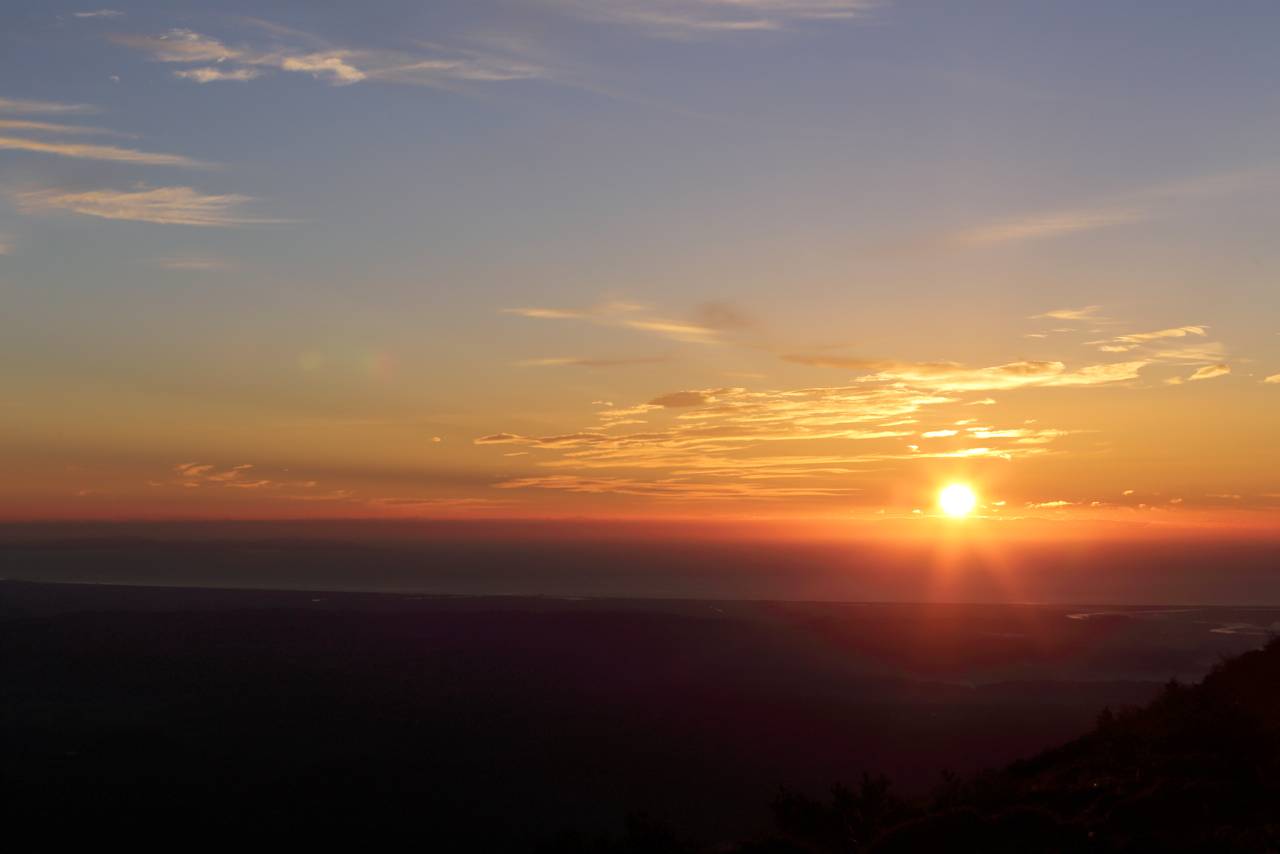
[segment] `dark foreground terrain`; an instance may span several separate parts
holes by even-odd
[[[813,851],[902,850],[1270,850],[1278,844],[1274,822],[1280,647],[1236,658],[1197,688],[1167,688],[1169,677],[1197,680],[1221,660],[1259,646],[1277,614],[1266,610],[575,600],[111,587],[4,582],[0,584],[0,739],[5,829],[37,852],[111,840],[136,849],[351,845],[457,851]],[[1040,753],[1101,721],[1092,735]],[[850,783],[825,801],[832,782]]]

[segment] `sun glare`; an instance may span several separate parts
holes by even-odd
[[[972,489],[965,485],[956,483],[948,485],[941,490],[938,498],[939,506],[947,515],[958,518],[968,515],[974,508],[977,502],[976,496]]]

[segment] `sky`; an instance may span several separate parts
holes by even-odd
[[[898,532],[938,521],[937,490],[959,480],[978,494],[972,524],[1072,531],[1113,527],[1274,533],[1280,516],[1280,86],[1280,6],[1271,1],[1026,2],[886,0],[442,0],[438,2],[114,2],[108,7],[9,0],[0,16],[0,519],[551,518],[788,521]]]

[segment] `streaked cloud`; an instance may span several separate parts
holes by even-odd
[[[547,77],[546,70],[531,62],[494,53],[435,45],[420,45],[420,51],[359,48],[331,44],[314,36],[260,21],[251,22],[274,38],[270,43],[230,45],[218,38],[179,27],[158,35],[129,34],[113,36],[113,41],[149,55],[154,61],[195,66],[173,71],[176,77],[200,83],[252,81],[271,71],[306,74],[335,86],[345,86],[369,81],[415,85],[439,85],[462,82],[486,83]]]
[[[702,501],[720,499],[762,499],[836,497],[848,495],[857,491],[851,487],[779,486],[746,482],[722,483],[669,479],[647,481],[620,477],[594,477],[575,475],[551,475],[507,479],[494,484],[499,489],[518,489],[539,488],[594,495],[613,494],[657,499]]]
[[[97,111],[92,107],[84,104],[75,104],[45,101],[16,99],[0,97],[0,112],[27,114],[52,114],[75,113],[88,113]]]
[[[1097,314],[1103,307],[1099,305],[1091,305],[1080,308],[1068,308],[1056,309],[1032,316],[1031,319],[1050,319],[1084,321],[1094,321],[1102,319]]]
[[[544,320],[580,320],[603,326],[619,327],[658,335],[665,338],[690,343],[711,344],[720,340],[721,330],[690,321],[662,317],[650,313],[646,306],[625,302],[610,302],[588,309],[571,309],[528,307],[502,309],[503,313]]]
[[[1141,369],[1151,364],[1151,359],[1091,365],[1069,370],[1063,362],[1023,360],[984,368],[968,368],[950,364],[906,363],[859,378],[859,382],[890,382],[905,383],[942,392],[1007,390],[1033,386],[1054,387],[1101,385],[1137,379]]]
[[[112,146],[76,143],[48,142],[23,138],[0,136],[0,150],[16,150],[49,154],[70,158],[133,163],[144,165],[195,167],[207,167],[205,163],[185,156],[179,155],[148,152]]]
[[[1280,384],[1280,373],[1279,373],[1265,377],[1262,382],[1266,384]]]
[[[952,235],[952,242],[958,245],[974,247],[992,246],[1026,241],[1051,239],[1109,227],[1132,224],[1143,220],[1147,217],[1142,211],[1135,209],[1104,209],[1088,211],[1071,211],[1033,215],[996,222],[958,232]]]
[[[217,271],[230,269],[234,266],[224,259],[205,256],[172,256],[155,259],[152,263],[156,266],[169,270],[202,272]]]
[[[1191,335],[1203,337],[1207,335],[1206,326],[1191,325],[1141,333],[1134,333],[1118,336],[1116,340],[1131,343],[1141,343],[1149,341],[1170,338],[1181,338]]]
[[[876,0],[545,0],[550,4],[572,14],[592,20],[633,26],[655,36],[684,39],[707,35],[779,30],[791,24],[807,21],[829,22],[854,19],[884,4]]]
[[[620,358],[562,357],[547,357],[522,360],[516,364],[523,367],[575,367],[598,368],[623,367],[660,363],[668,361],[666,357],[652,357]]]
[[[191,80],[198,83],[205,83],[225,81],[245,82],[258,78],[263,72],[258,69],[249,67],[226,69],[210,66],[179,70],[175,71],[174,75],[181,79]]]
[[[94,19],[115,18],[124,17],[125,13],[122,11],[105,8],[91,11],[72,12],[72,17],[82,19]]]
[[[23,119],[0,119],[0,130],[73,134],[122,136],[126,137],[134,135],[102,128]]]
[[[1211,379],[1227,375],[1231,373],[1231,368],[1229,364],[1221,363],[1200,368],[1187,378],[1188,381],[1195,381]]]
[[[186,186],[170,186],[119,191],[106,189],[77,192],[52,189],[22,192],[15,195],[19,208],[25,212],[64,211],[108,219],[197,226],[223,227],[282,221],[248,216],[240,212],[243,206],[253,201],[253,197],[237,194],[204,194]]]

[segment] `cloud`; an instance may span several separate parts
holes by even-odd
[[[178,479],[178,484],[186,488],[198,488],[202,486],[215,486],[250,489],[266,488],[279,485],[272,481],[263,479],[251,479],[246,477],[247,473],[255,467],[251,464],[239,464],[219,471],[215,465],[193,462],[175,464],[173,470]]]
[[[857,491],[850,487],[782,487],[748,482],[724,483],[670,479],[648,481],[619,477],[594,477],[575,475],[552,475],[532,477],[513,478],[494,484],[499,489],[541,488],[596,495],[611,494],[673,500],[758,499],[834,497],[847,495]]]
[[[145,165],[204,167],[208,164],[180,155],[153,153],[112,146],[73,143],[47,142],[22,138],[0,136],[0,149],[25,151],[50,154],[71,158],[134,163]]]
[[[922,409],[956,401],[897,383],[877,384],[751,392],[741,388],[690,389],[659,396],[644,404],[626,407],[611,406],[598,412],[598,427],[558,435],[528,436],[507,432],[478,437],[475,444],[516,446],[539,454],[539,467],[580,470],[571,476],[517,478],[505,483],[507,488],[532,487],[674,497],[718,498],[742,493],[741,484],[783,480],[799,482],[788,488],[798,495],[843,494],[851,490],[847,485],[831,486],[825,481],[857,474],[895,460],[987,457],[1005,459],[1037,455],[1062,431],[991,430],[981,446],[969,447],[969,433],[953,436],[956,443],[927,453],[899,444],[913,433],[896,428]],[[584,478],[580,472],[602,469],[653,471],[656,477]],[[803,452],[808,445],[822,449],[816,453]],[[867,447],[853,452],[848,442]]]
[[[12,130],[38,132],[124,136],[133,136],[120,132],[101,128],[22,119],[0,119],[0,130]]]
[[[720,333],[717,329],[691,322],[654,316],[636,317],[638,313],[645,311],[644,306],[626,302],[611,302],[586,310],[527,307],[503,309],[503,313],[513,314],[528,318],[558,320],[581,320],[599,325],[628,328],[637,331],[653,333],[666,338],[691,343],[712,344],[719,340]]]
[[[1139,222],[1147,217],[1144,213],[1135,209],[1116,209],[1112,210],[1075,211],[1031,215],[1021,218],[1006,220],[958,232],[952,235],[951,241],[958,246],[982,247],[1061,237],[1082,232]]]
[[[580,312],[567,310],[538,308],[513,308],[511,309],[503,309],[503,313],[508,313],[530,318],[543,319],[579,319],[588,316]]]
[[[716,330],[690,323],[675,321],[655,319],[651,320],[628,320],[622,321],[622,325],[641,331],[653,332],[672,339],[697,343],[709,343],[715,340],[717,336]]]
[[[941,392],[1004,390],[1035,386],[1052,387],[1087,386],[1107,384],[1136,379],[1141,369],[1152,363],[1149,359],[1086,366],[1069,371],[1061,361],[1036,361],[1024,360],[985,368],[969,368],[947,363],[905,363],[859,378],[859,382],[892,382],[905,383]]]
[[[25,114],[87,113],[96,111],[93,107],[83,104],[73,104],[45,101],[14,99],[0,97],[0,112],[7,112]]]
[[[18,206],[25,212],[60,210],[109,219],[197,226],[222,227],[282,221],[248,217],[238,212],[244,204],[253,201],[252,197],[238,194],[205,195],[185,185],[168,187],[142,188],[124,191],[102,190],[75,192],[50,189],[17,193]]]
[[[1266,384],[1280,384],[1280,373],[1272,375],[1265,377],[1262,382]]]
[[[117,35],[112,38],[118,43],[144,53],[157,62],[198,66],[174,71],[176,77],[200,83],[254,80],[269,70],[305,74],[339,87],[369,81],[417,85],[442,85],[452,82],[497,82],[547,77],[546,70],[533,63],[478,51],[424,45],[421,51],[362,49],[331,45],[311,35],[257,20],[257,27],[272,35],[276,41],[262,45],[230,45],[217,38],[180,28],[158,35]]]
[[[516,364],[523,367],[558,367],[563,366],[597,368],[622,367],[659,363],[668,361],[666,357],[648,357],[611,359],[605,358],[570,357],[547,357],[523,360]]]
[[[715,391],[684,391],[663,395],[648,402],[650,406],[668,408],[678,408],[699,406],[715,400]]]
[[[1227,364],[1221,363],[1203,367],[1197,370],[1187,378],[1190,381],[1206,380],[1223,376],[1230,374],[1232,368]]]
[[[1198,325],[1190,325],[1142,333],[1133,333],[1119,336],[1114,340],[1130,343],[1141,343],[1154,340],[1185,337],[1191,335],[1203,337],[1207,334],[1206,327]]]
[[[636,27],[658,37],[685,39],[716,34],[780,30],[791,24],[806,21],[831,21],[855,19],[882,4],[876,0],[547,0],[552,4],[569,13],[592,20]]]
[[[1187,325],[1145,332],[1123,334],[1112,338],[1085,342],[1102,352],[1113,353],[1130,352],[1146,348],[1152,343],[1175,339],[1207,336],[1207,327],[1202,325]],[[1190,344],[1153,351],[1147,348],[1143,351],[1167,361],[1217,361],[1223,357],[1223,346],[1217,342],[1208,342],[1201,344]]]
[[[315,501],[334,500],[346,500],[354,494],[346,490],[338,490],[325,493],[283,494],[278,491],[285,488],[313,490],[319,485],[317,481],[289,481],[268,479],[254,474],[255,465],[246,463],[220,468],[213,464],[197,462],[176,463],[172,468],[175,479],[169,482],[149,481],[150,485],[155,487],[176,486],[186,489],[219,488],[249,490],[272,490],[275,498]]]
[[[199,67],[191,69],[179,70],[173,72],[176,77],[202,83],[225,81],[233,81],[244,82],[255,79],[263,74],[259,69],[247,67],[243,68],[223,69],[216,67]]]
[[[197,271],[204,272],[230,269],[232,265],[223,259],[201,256],[175,256],[155,259],[154,264],[165,269],[183,271]]]
[[[1103,306],[1098,305],[1090,305],[1080,308],[1073,309],[1071,308],[1057,309],[1031,316],[1031,319],[1048,319],[1094,321],[1104,319],[1096,316]]]
[[[73,12],[71,17],[82,19],[91,19],[114,18],[125,17],[125,12],[112,9],[100,9],[92,11]]]

